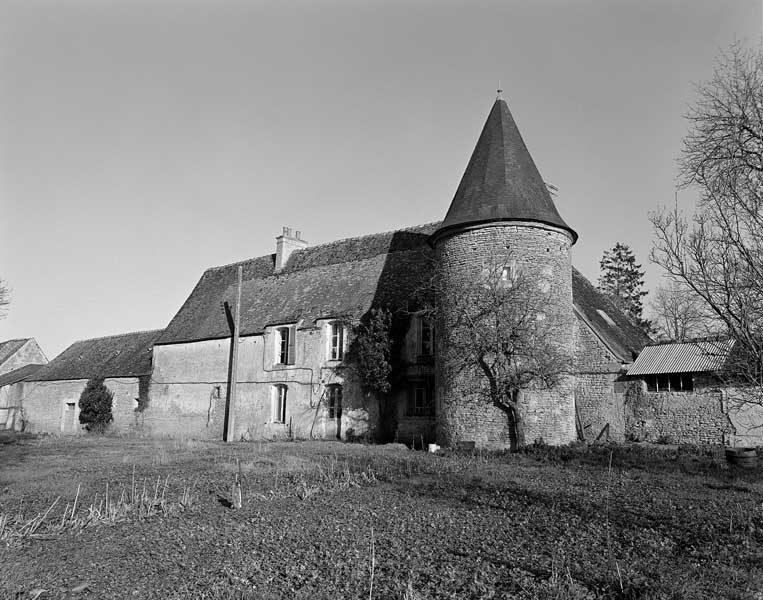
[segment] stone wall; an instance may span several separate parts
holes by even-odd
[[[37,343],[34,339],[30,339],[23,345],[0,366],[0,374],[4,374],[29,364],[46,364],[48,361],[44,354]]]
[[[625,424],[627,437],[634,440],[673,443],[702,444],[722,444],[729,435],[733,434],[734,429],[727,415],[723,400],[723,394],[716,388],[698,392],[648,392],[644,383],[640,379],[630,383],[626,396],[625,409]]]
[[[733,432],[728,439],[730,446],[748,447],[763,446],[763,406],[758,395],[751,397],[742,390],[737,388],[725,388],[723,394],[725,411],[733,428]]]
[[[616,390],[616,383],[620,376],[620,366],[616,358],[592,330],[585,321],[578,317],[575,323],[575,349],[574,354],[575,382],[575,402],[579,427],[585,440],[589,441],[600,440],[624,441],[625,435],[624,394]]]
[[[378,404],[375,398],[366,397],[338,361],[329,360],[329,320],[320,320],[317,326],[295,328],[295,356],[293,365],[275,364],[276,333],[272,327],[265,334],[240,338],[237,374],[237,388],[234,415],[233,439],[278,439],[291,435],[297,438],[335,438],[338,426],[343,440],[373,435],[378,419]],[[227,383],[230,341],[225,339],[155,346],[153,358],[153,374],[148,407],[141,416],[141,426],[146,434],[155,436],[168,435],[222,439]],[[343,408],[341,420],[330,418],[326,400],[327,386],[331,384],[341,384],[343,388]],[[286,423],[275,422],[273,418],[273,401],[276,385],[286,385]]]
[[[65,380],[63,381],[24,381],[21,396],[21,403],[25,425],[25,431],[36,433],[77,434],[83,429],[79,423],[79,398],[88,380]],[[139,394],[139,383],[137,377],[127,378],[105,378],[104,383],[113,392],[113,404],[112,408],[113,422],[110,426],[111,431],[125,433],[134,431],[136,426],[136,399]]]
[[[5,429],[20,430],[22,425],[20,406],[20,400],[23,395],[23,382],[17,382],[17,383],[0,387],[0,429]]]
[[[518,270],[547,287],[551,300],[543,309],[546,318],[558,325],[558,340],[565,352],[572,353],[573,342],[572,305],[572,287],[570,253],[571,238],[567,231],[531,222],[503,222],[468,228],[438,240],[435,249],[437,261],[443,272],[442,290],[457,289],[473,279],[482,265],[489,266],[505,255],[515,263]],[[507,447],[510,442],[511,433],[506,413],[489,402],[484,391],[483,377],[477,372],[452,373],[448,366],[447,347],[443,335],[438,334],[435,362],[437,407],[438,443],[451,446],[461,441],[474,441],[480,446]],[[563,444],[575,440],[575,421],[573,383],[571,379],[550,392],[529,392],[524,396],[525,434],[528,443],[539,438],[550,444]],[[448,301],[446,293],[439,303],[443,308],[437,322],[438,332],[447,331],[454,318],[448,311]]]

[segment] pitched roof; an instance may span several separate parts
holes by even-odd
[[[273,254],[237,263],[209,269],[204,273],[189,297],[165,330],[158,343],[165,344],[228,337],[229,331],[222,307],[224,300],[233,303],[237,289],[237,266],[243,266],[242,286],[241,335],[260,334],[267,325],[296,322],[301,319],[311,322],[318,318],[343,315],[360,316],[372,306],[395,306],[404,304],[415,290],[421,277],[429,267],[431,252],[427,240],[438,224],[434,223],[401,230],[347,239],[294,251],[283,270],[275,274]]]
[[[674,373],[719,371],[724,367],[734,345],[734,340],[726,340],[673,343],[646,346],[633,364],[628,370],[628,375],[640,375]]]
[[[4,374],[0,375],[0,387],[1,387],[22,381],[26,379],[35,373],[45,365],[40,364],[28,364]]]
[[[151,349],[163,330],[152,330],[77,341],[28,379],[32,381],[68,380],[77,379],[89,379],[95,377],[132,377],[151,374]]]
[[[534,221],[551,225],[567,230],[575,243],[578,234],[566,224],[559,214],[546,186],[527,148],[505,101],[498,97],[491,110],[445,218],[433,239],[446,232],[466,225],[497,221]]]
[[[206,270],[189,297],[156,343],[168,344],[229,337],[229,330],[221,307],[224,300],[233,303],[237,289],[237,266],[243,266],[241,317],[241,335],[260,334],[267,326],[301,321],[308,326],[319,318],[354,315],[360,316],[373,306],[405,307],[422,280],[431,270],[432,251],[428,243],[429,236],[441,223],[434,223],[406,229],[348,239],[295,251],[281,272],[273,273],[274,257],[270,255]],[[629,362],[650,340],[581,274],[573,268],[573,297],[577,310],[623,362]]]
[[[16,339],[0,342],[0,366],[7,360],[25,344],[32,338],[24,338],[22,339]]]
[[[638,327],[631,322],[609,299],[592,285],[574,266],[572,270],[573,296],[574,305],[578,314],[598,335],[609,349],[623,362],[630,363],[647,343],[651,342],[650,338]]]

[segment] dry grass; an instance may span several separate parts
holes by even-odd
[[[190,440],[143,440],[104,438],[26,439],[4,446],[0,488],[0,562],[12,564],[0,595],[43,589],[70,590],[84,581],[101,597],[174,597],[225,598],[360,597],[417,600],[472,597],[544,599],[646,598],[752,598],[763,589],[763,486],[759,471],[730,470],[716,448],[597,447],[531,448],[521,455],[476,452],[435,455],[400,448],[313,442],[225,444]],[[241,480],[242,509],[230,510],[234,479]],[[97,561],[97,572],[87,566]]]

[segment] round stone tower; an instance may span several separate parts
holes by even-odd
[[[540,317],[554,319],[556,343],[571,357],[573,350],[573,310],[570,248],[578,236],[561,218],[545,184],[527,149],[505,101],[499,96],[491,110],[444,221],[431,237],[440,274],[437,347],[435,357],[438,441],[446,445],[474,441],[479,447],[509,447],[513,434],[507,413],[484,399],[484,381],[477,381],[481,374],[454,368],[447,332],[456,317],[447,292],[473,280],[474,274],[505,256],[510,262],[510,269],[538,283],[545,293]],[[521,411],[526,443],[541,439],[548,444],[563,444],[575,440],[574,384],[570,375],[552,389],[532,387],[523,394]]]

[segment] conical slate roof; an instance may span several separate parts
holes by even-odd
[[[496,221],[533,221],[548,224],[567,230],[572,235],[573,243],[577,240],[577,233],[566,224],[559,214],[544,182],[524,142],[505,101],[499,97],[492,108],[444,221],[439,229],[432,236],[433,241],[443,234],[463,226]]]

